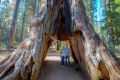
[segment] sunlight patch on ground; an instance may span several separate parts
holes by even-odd
[[[8,53],[0,53],[0,61],[9,55],[8,54]]]
[[[60,61],[60,57],[56,56],[48,56],[47,55],[46,60],[55,61]]]
[[[58,56],[47,56],[45,60],[50,61],[61,61],[61,58]],[[70,58],[70,62],[74,62],[73,58],[71,56]]]

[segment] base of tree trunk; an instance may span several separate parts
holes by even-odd
[[[109,51],[105,45],[101,40],[97,34],[95,32],[86,15],[84,5],[82,1],[83,0],[72,0],[74,1],[68,0],[42,0],[42,4],[40,9],[39,14],[37,19],[33,19],[31,24],[30,27],[30,31],[28,36],[14,52],[9,55],[5,59],[0,62],[0,79],[5,80],[37,80],[38,75],[41,70],[43,64],[46,56],[47,55],[47,51],[52,41],[51,36],[61,40],[66,40],[67,38],[70,42],[71,48],[73,53],[72,53],[74,58],[79,64],[81,68],[86,75],[91,80],[100,80],[100,78],[103,78],[107,80],[120,80],[120,66],[116,59]],[[68,27],[67,23],[65,24],[64,20],[68,20],[68,25],[70,21],[70,16],[72,20],[73,21],[69,24],[73,26],[72,27]],[[67,9],[68,11],[69,16],[64,14],[67,14]],[[62,25],[62,30],[61,28]],[[72,31],[72,36],[71,34]],[[70,36],[71,38],[68,37]]]

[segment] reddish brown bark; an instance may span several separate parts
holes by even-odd
[[[51,37],[50,36],[57,38],[55,39],[66,40],[66,39],[70,40],[71,47],[73,51],[73,53],[79,64],[81,68],[86,75],[91,80],[99,80],[99,79],[102,75],[103,79],[112,80],[119,80],[120,78],[120,66],[118,62],[116,61],[115,57],[111,55],[107,48],[93,29],[86,15],[84,6],[82,0],[73,0],[73,2],[67,7],[71,8],[70,12],[68,13],[71,13],[72,23],[71,22],[72,27],[70,32],[72,32],[72,35],[67,35],[65,31],[64,30],[63,34],[61,29],[61,25],[66,28],[66,24],[62,23],[61,18],[62,17],[64,17],[63,13],[61,16],[61,9],[65,10],[64,9],[62,5],[63,4],[65,0],[53,0],[46,2],[45,1],[47,0],[42,0],[42,6],[39,12],[39,16],[38,18],[33,20],[31,24],[30,32],[29,33],[29,37],[23,41],[19,47],[10,55],[2,61],[0,63],[0,79],[15,80],[36,80],[38,76],[39,70],[40,70],[46,56],[47,51],[52,41]],[[46,5],[45,3],[47,3],[47,7]],[[63,27],[62,29],[65,30]],[[62,34],[58,34],[60,33],[62,33]],[[101,74],[100,76],[98,74]]]
[[[108,80],[119,80],[120,78],[120,66],[118,62],[117,62],[115,57],[110,53],[105,45],[101,40],[97,34],[95,32],[86,15],[84,6],[82,0],[76,0],[74,4],[73,2],[71,8],[72,13],[71,11],[72,17],[72,22],[74,22],[74,25],[73,32],[80,31],[81,33],[76,34],[76,37],[74,36],[72,42],[78,42],[78,47],[76,44],[76,46],[78,50],[74,50],[74,51],[78,51],[79,52],[75,52],[76,57],[79,57],[78,60],[80,64],[81,68],[83,68],[85,72],[89,75],[92,80],[96,80],[97,78],[96,76],[99,72],[104,78],[104,79],[106,78]],[[83,62],[83,66],[82,64],[81,62]],[[78,34],[79,38],[77,36]],[[74,44],[73,46],[75,46]],[[74,38],[75,37],[75,40]]]

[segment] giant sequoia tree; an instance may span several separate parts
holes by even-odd
[[[117,61],[114,56],[110,53],[104,44],[99,37],[95,32],[86,15],[84,5],[82,1],[83,0],[41,0],[42,4],[38,14],[38,17],[31,22],[29,35],[21,44],[15,51],[6,58],[0,62],[0,79],[9,80],[37,80],[38,75],[41,70],[42,64],[43,63],[46,56],[47,51],[52,41],[52,37],[54,37],[60,40],[69,40],[72,50],[72,51],[74,55],[78,61],[82,69],[89,78],[91,80],[97,80],[99,76],[97,78],[97,74],[100,73],[103,78],[107,80],[120,80],[120,67]]]
[[[19,8],[20,0],[16,0],[16,5],[15,6],[13,18],[11,24],[10,30],[9,30],[8,43],[7,48],[13,48],[13,44],[16,32],[16,25],[18,12]]]

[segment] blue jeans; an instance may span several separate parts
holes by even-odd
[[[61,59],[61,64],[64,65],[64,56],[62,56]]]
[[[63,56],[61,57],[61,64],[64,65],[64,62],[65,62],[66,65],[69,65],[70,64],[70,59],[69,56],[67,56],[65,57]],[[64,61],[65,60],[65,61]]]
[[[69,65],[70,63],[70,57],[68,56],[66,56],[66,65]]]

